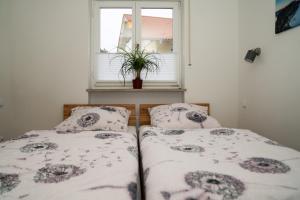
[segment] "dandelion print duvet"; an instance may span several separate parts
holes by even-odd
[[[276,142],[263,137],[248,130],[220,128],[212,129],[195,129],[173,130],[147,126],[140,127],[140,141],[146,199],[151,200],[249,200],[257,199],[258,200],[300,200],[300,152],[283,146]]]
[[[54,131],[31,131],[17,138],[4,142],[0,142],[0,200],[15,200],[19,199],[26,200],[91,200],[95,199],[116,200],[136,200],[138,197],[138,175],[137,144],[136,135],[133,131],[127,132],[97,131],[85,131],[75,134],[59,134]]]

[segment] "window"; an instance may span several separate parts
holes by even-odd
[[[91,77],[92,87],[120,87],[123,83],[122,77],[119,72],[122,60],[116,56],[121,47],[130,50],[138,44],[140,48],[155,54],[160,59],[160,70],[156,73],[149,73],[146,79],[143,74],[144,84],[145,87],[180,87],[180,64],[181,60],[180,27],[180,23],[179,2],[138,1],[94,1],[93,7],[92,26],[92,70]],[[132,77],[127,77],[127,81],[126,85],[130,87]]]

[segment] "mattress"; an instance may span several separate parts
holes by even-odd
[[[170,130],[148,126],[144,126],[140,128],[140,142],[144,179],[145,194],[147,200],[197,200],[201,199],[220,200],[228,200],[235,199],[248,200],[259,199],[263,200],[272,199],[281,200],[285,199],[294,200],[300,200],[300,152],[281,145],[276,142],[261,136],[248,130],[223,128],[211,129]]]
[[[59,200],[64,199],[81,200],[86,199],[91,200],[95,199],[120,200],[132,200],[138,198],[138,163],[137,142],[136,138],[135,127],[130,127],[128,132],[96,131],[86,131],[75,134],[59,134],[51,130],[31,131],[17,138],[4,142],[0,143],[0,200],[17,199],[34,200],[38,199],[49,200]]]

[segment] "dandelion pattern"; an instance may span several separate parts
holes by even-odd
[[[77,123],[79,126],[84,128],[87,127],[94,125],[100,118],[99,114],[95,113],[89,113],[82,115],[77,121]]]
[[[170,148],[173,150],[185,152],[190,152],[194,153],[203,152],[205,151],[203,147],[195,145],[183,145],[181,146],[171,146]]]
[[[180,117],[182,112],[184,112],[188,111],[188,109],[184,107],[177,107],[170,109],[171,114],[172,113],[176,112],[174,113],[178,113],[178,117],[177,120],[180,121]]]
[[[130,195],[131,199],[132,200],[137,200],[137,183],[133,182],[129,183],[131,184],[128,184],[127,189]]]
[[[185,175],[185,181],[187,184],[193,188],[199,188],[203,189],[206,193],[216,194],[222,196],[222,200],[229,200],[236,199],[244,193],[245,187],[244,183],[235,177],[223,174],[216,173],[205,171],[196,171],[194,172],[190,172]]]
[[[204,126],[215,127],[219,127],[219,124],[215,122],[213,118],[207,116],[207,108],[200,106],[192,104],[182,103],[176,103],[174,104],[157,106],[150,109],[151,123],[153,126],[171,129],[182,129],[199,128]]]
[[[253,157],[239,164],[241,167],[252,172],[261,173],[269,173],[273,174],[282,173],[287,173],[289,170],[290,172],[290,167],[282,162],[277,160],[266,158],[257,157]]]
[[[53,150],[57,149],[58,145],[54,143],[31,143],[33,144],[29,144],[24,146],[20,148],[20,151],[25,153],[29,153],[37,151],[49,150]]]
[[[42,130],[28,133],[16,139],[8,141],[0,145],[0,200],[19,199],[48,199],[54,195],[59,199],[67,199],[90,198],[86,191],[94,189],[94,196],[106,197],[108,199],[114,199],[135,200],[138,198],[137,191],[137,175],[138,171],[137,152],[137,141],[136,136],[132,132],[92,131],[83,132],[80,134],[58,134],[53,130]],[[106,182],[106,185],[99,185],[105,176],[115,176],[114,178]],[[65,191],[59,193],[56,191]],[[122,172],[119,177],[120,170]]]
[[[34,177],[34,181],[37,183],[58,183],[80,175],[84,173],[85,173],[86,169],[82,169],[74,165],[59,164],[53,165],[52,165],[49,164],[44,167],[38,170],[38,171]]]
[[[167,135],[180,135],[184,133],[184,130],[167,130],[163,132],[162,133],[162,134]]]
[[[142,133],[142,137],[143,139],[150,136],[157,136],[157,134],[153,131],[149,130],[147,131],[146,131]]]
[[[162,199],[166,200],[179,199],[185,200],[208,199],[219,199],[223,200],[244,199],[260,199],[275,198],[288,199],[298,195],[299,188],[298,183],[298,169],[300,157],[300,153],[287,148],[283,148],[276,143],[270,142],[266,138],[254,133],[249,130],[225,128],[203,129],[184,129],[184,134],[163,134],[170,130],[157,127],[148,127],[146,126],[141,128],[141,136],[144,132],[151,131],[158,135],[141,143],[141,156],[143,157],[144,179],[147,197],[151,199]],[[281,180],[291,180],[293,183]],[[258,187],[260,192],[255,192]],[[250,191],[251,196],[248,195]]]
[[[15,188],[20,183],[19,176],[18,174],[11,174],[1,173],[0,171],[0,195],[2,195],[4,193],[9,192]]]
[[[162,191],[161,194],[165,200],[169,200],[171,197],[171,193],[164,191]]]
[[[127,149],[130,153],[132,155],[136,158],[138,159],[138,150],[136,146],[129,146]]]
[[[217,129],[210,131],[211,136],[212,135],[218,135],[216,136],[222,135],[226,135],[226,136],[234,134],[236,132],[232,129],[224,128],[219,128],[221,129]]]
[[[28,134],[30,135],[25,134],[23,135],[22,135],[12,139],[13,140],[18,140],[30,138],[34,138],[40,136],[37,134]]]
[[[113,107],[107,106],[103,106],[101,107],[100,108],[100,109],[105,110],[109,112],[116,112],[117,110]]]
[[[188,119],[197,123],[201,123],[200,124],[203,129],[204,127],[202,123],[207,119],[207,116],[199,112],[192,111],[187,113],[186,114],[187,119]]]
[[[128,126],[128,121],[130,113],[126,108],[116,107],[111,107],[105,106],[103,107],[92,107],[82,108],[78,107],[74,109],[70,117],[65,120],[57,126],[56,125],[55,129],[57,133],[79,133],[83,131],[119,131],[117,132],[123,131],[127,132]]]
[[[188,109],[184,107],[174,107],[176,108],[172,108],[171,111],[172,112],[181,112],[189,110]]]
[[[105,139],[116,138],[121,136],[121,134],[113,133],[100,133],[98,134],[97,135],[96,133],[95,138],[101,139]]]

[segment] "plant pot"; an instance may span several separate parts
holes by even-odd
[[[134,89],[142,89],[143,80],[139,78],[135,78],[137,79],[132,80],[133,88]]]

